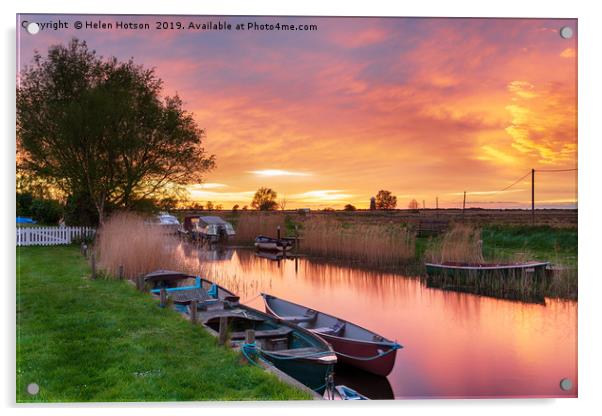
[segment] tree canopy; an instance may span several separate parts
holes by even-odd
[[[183,185],[201,181],[203,174],[215,166],[214,156],[207,154],[201,144],[205,133],[195,122],[192,115],[183,108],[182,100],[178,96],[162,97],[163,84],[154,71],[135,64],[132,60],[120,62],[115,58],[104,59],[88,48],[85,42],[74,39],[67,45],[50,46],[46,57],[36,54],[31,65],[19,74],[17,93],[17,136],[19,152],[19,169],[30,175],[43,178],[69,195],[84,195],[93,202],[101,223],[106,205],[130,207],[138,200],[160,196]]]
[[[278,207],[277,198],[277,193],[270,188],[262,187],[256,191],[252,201],[251,205],[254,209],[261,210],[274,210]]]
[[[376,209],[394,209],[397,204],[397,197],[391,194],[391,192],[386,190],[379,190],[376,196]]]

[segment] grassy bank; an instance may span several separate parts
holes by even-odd
[[[215,340],[200,327],[191,325],[172,310],[158,308],[157,303],[147,294],[139,293],[125,281],[103,280],[88,280],[89,270],[76,247],[28,247],[17,249],[17,402],[24,402],[226,400],[275,400],[310,399],[307,394],[282,383],[260,369],[242,363],[239,354],[217,346]],[[32,397],[25,391],[28,383],[38,383],[40,392]]]

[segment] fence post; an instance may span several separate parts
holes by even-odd
[[[124,276],[124,269],[123,265],[120,265],[118,271],[118,276],[120,280],[123,280]]]

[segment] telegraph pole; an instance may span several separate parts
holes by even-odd
[[[532,206],[532,221],[534,224],[535,220],[535,169],[531,169],[531,174],[532,184],[531,188]]]

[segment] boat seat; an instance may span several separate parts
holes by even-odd
[[[320,334],[331,335],[337,336],[341,334],[345,327],[345,322],[340,321],[335,324],[329,327],[325,327],[313,328],[311,330]]]
[[[298,348],[282,350],[270,351],[270,353],[279,355],[288,356],[297,356],[301,355],[302,356],[309,355],[313,353],[317,353],[323,350],[321,350],[315,347],[308,347],[304,348]]]
[[[307,322],[315,320],[317,316],[317,312],[313,310],[308,310],[304,315],[290,316],[281,316],[280,319],[284,320],[284,321],[296,323]]]
[[[255,331],[255,339],[264,338],[268,338],[288,336],[293,330],[287,327],[282,327],[284,328],[280,328],[269,330],[261,330]],[[230,335],[232,340],[245,339],[245,331],[242,332],[234,332]]]

